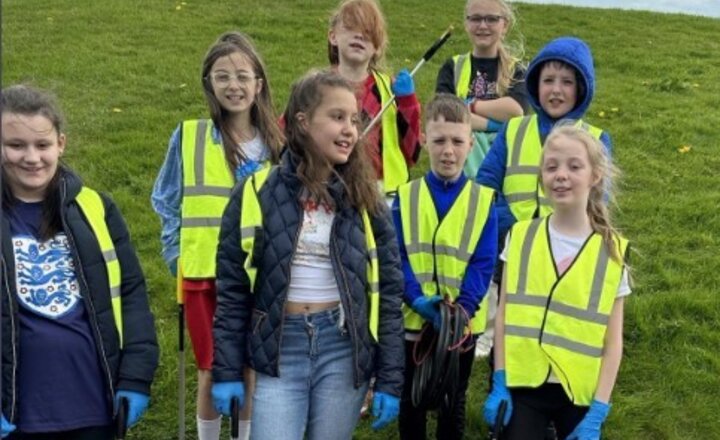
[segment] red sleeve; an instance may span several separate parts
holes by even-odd
[[[411,167],[416,163],[421,149],[420,138],[420,129],[421,107],[415,93],[411,95],[397,98],[397,122],[400,146],[408,166]]]

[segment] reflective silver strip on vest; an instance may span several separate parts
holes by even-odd
[[[448,286],[452,288],[459,289],[460,289],[462,284],[462,280],[460,279],[441,274],[438,274],[438,282],[442,285]]]
[[[245,227],[240,229],[241,240],[243,240],[249,238],[253,238],[255,234],[255,226],[248,226],[250,227]]]
[[[215,217],[199,217],[197,218],[183,218],[182,221],[181,227],[185,228],[204,227],[221,227],[221,218]]]
[[[375,248],[371,249],[368,249],[368,257],[371,259],[376,259],[378,258],[377,249]]]
[[[521,121],[517,132],[515,138],[513,146],[513,152],[510,165],[513,166],[518,166],[520,162],[520,154],[522,145],[528,129],[528,127],[534,116],[526,116]]]
[[[373,292],[378,292],[380,291],[379,282],[371,282],[370,285],[370,291]]]
[[[513,325],[505,325],[504,329],[506,335],[516,336],[529,338],[538,340],[540,336],[540,330],[537,328],[523,326]]]
[[[419,283],[429,282],[433,282],[434,280],[434,274],[432,273],[415,273],[415,277]]]
[[[506,168],[506,177],[510,176],[521,175],[527,175],[538,176],[540,172],[540,167],[531,165],[511,165]]]
[[[106,263],[117,260],[117,256],[115,250],[116,249],[111,249],[102,252],[102,255]]]
[[[229,197],[232,189],[227,187],[212,186],[198,185],[193,186],[185,186],[183,189],[183,196],[210,196]]]
[[[462,72],[462,68],[466,59],[468,55],[464,54],[457,57],[457,61],[454,66],[454,84],[456,95],[459,89],[459,83]]]
[[[607,325],[609,319],[609,315],[598,313],[597,311],[582,309],[556,302],[551,302],[548,306],[548,300],[545,296],[529,295],[515,295],[508,291],[506,299],[507,304],[512,304],[537,307],[542,308],[548,307],[548,310],[566,316],[574,318],[579,320],[591,322],[603,325]]]
[[[559,336],[546,333],[542,335],[541,344],[551,345],[562,348],[591,357],[598,358],[602,356],[602,348],[595,347]]]
[[[522,243],[521,259],[519,271],[519,277],[517,289],[517,295],[526,295],[527,287],[527,282],[529,274],[528,270],[529,266],[529,262],[532,245],[541,223],[542,219],[536,219],[531,222],[528,228],[523,244]]]
[[[594,274],[591,290],[591,294],[587,309],[589,311],[595,311],[599,310],[603,286],[608,267],[609,259],[609,254],[606,247],[603,242],[601,246],[600,252]]]
[[[470,237],[476,221],[477,211],[480,195],[480,186],[469,183],[465,183],[471,185],[471,190],[468,209],[470,214],[463,228],[460,245],[455,252],[457,258],[463,261],[468,262],[470,258]]]
[[[419,179],[411,183],[410,192],[410,213],[411,217],[410,234],[410,244],[411,246],[419,242],[419,229],[418,225],[419,217],[419,196],[421,181]]]

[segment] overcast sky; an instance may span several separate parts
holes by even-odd
[[[521,0],[518,2],[531,3],[547,3],[592,7],[635,9],[702,15],[713,17],[720,17],[720,0]]]

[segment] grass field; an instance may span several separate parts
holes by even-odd
[[[518,4],[519,28],[524,36],[527,60],[552,37],[568,34],[584,37],[593,48],[598,76],[596,98],[586,120],[609,131],[614,141],[616,162],[623,171],[617,221],[634,246],[632,263],[636,289],[626,305],[625,355],[605,432],[607,439],[720,439],[720,355],[720,264],[717,257],[720,241],[720,156],[716,150],[720,135],[720,40],[720,20],[677,15]],[[180,120],[205,116],[206,108],[199,84],[200,63],[207,48],[221,32],[236,28],[253,36],[269,67],[272,90],[279,110],[286,103],[290,83],[312,66],[325,66],[326,22],[335,0],[238,0],[232,1],[120,0],[6,0],[2,2],[2,85],[26,81],[56,91],[68,119],[67,161],[93,187],[111,194],[123,210],[146,273],[162,351],[161,365],[154,384],[151,409],[129,436],[135,439],[171,439],[176,437],[177,395],[176,327],[174,285],[159,256],[159,223],[149,204],[151,187],[164,156],[169,135]],[[452,39],[416,76],[417,89],[423,103],[432,95],[436,74],[443,59],[469,49],[461,24],[464,0],[387,1],[383,1],[391,40],[387,65],[393,70],[414,65],[429,45],[452,23],[458,29]],[[468,438],[485,438],[480,412],[485,392],[485,367],[477,362],[467,408]],[[374,434],[364,422],[357,432],[357,439],[396,439],[395,427]],[[193,398],[187,400],[188,439],[195,439]],[[420,175],[428,166],[425,156],[413,173]],[[193,378],[192,357],[188,352],[188,377]],[[188,396],[193,396],[194,381],[188,381]]]

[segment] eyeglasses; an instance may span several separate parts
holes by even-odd
[[[257,75],[239,74],[233,75],[228,73],[222,72],[217,72],[207,76],[212,80],[212,82],[219,87],[228,87],[233,79],[236,79],[239,84],[244,86],[248,84],[252,81],[261,78]]]
[[[475,25],[479,25],[484,21],[488,26],[492,26],[497,24],[506,17],[499,15],[469,15],[471,16],[466,16],[466,20],[470,22],[471,24]]]

